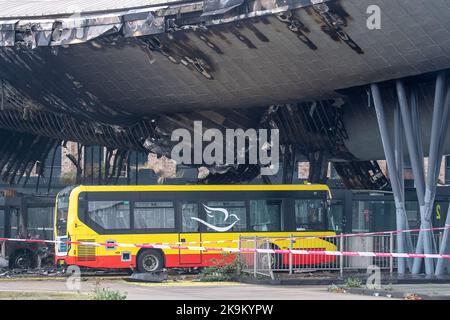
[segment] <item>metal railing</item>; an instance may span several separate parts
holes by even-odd
[[[346,271],[366,270],[370,266],[376,265],[382,270],[393,272],[397,267],[397,259],[392,257],[343,256],[315,255],[296,254],[291,252],[285,253],[248,252],[242,250],[239,257],[245,266],[244,272],[252,273],[256,278],[257,274],[272,277],[274,272],[288,272],[288,274],[317,271],[338,271],[342,274]],[[296,249],[349,252],[366,252],[393,253],[397,252],[397,241],[395,232],[390,234],[346,237],[300,238],[292,236],[282,237],[239,236],[239,245],[241,249],[273,249],[292,250]],[[437,233],[434,235],[437,251],[443,234]],[[411,237],[414,249],[418,235],[414,233]]]

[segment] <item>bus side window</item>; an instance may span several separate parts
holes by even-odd
[[[191,232],[195,233],[200,231],[199,228],[199,222],[192,218],[199,218],[199,214],[198,205],[197,203],[180,203],[182,220],[182,232]]]
[[[171,229],[175,228],[175,214],[174,203],[169,201],[156,201],[152,202],[135,202],[134,209],[134,229],[152,229],[156,228],[167,229]]]
[[[106,230],[111,229],[126,229],[130,228],[130,206],[128,201],[89,201],[88,206],[88,214],[90,219],[101,227]]]
[[[296,231],[312,231],[323,230],[326,228],[324,224],[325,222],[325,204],[323,200],[317,199],[304,199],[300,200],[295,200],[295,209]]]
[[[269,231],[274,232],[281,231],[281,207],[282,201],[280,200],[250,200],[250,219],[251,231],[262,231],[260,232]]]

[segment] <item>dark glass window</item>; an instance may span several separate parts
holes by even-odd
[[[343,228],[344,206],[343,202],[338,200],[339,201],[333,201],[330,208],[328,223],[328,229],[334,231],[338,233],[342,233],[343,232]]]
[[[175,228],[175,214],[173,202],[136,202],[134,206],[134,229],[171,229]]]
[[[445,156],[445,184],[450,184],[450,156]]]
[[[4,230],[5,214],[4,210],[0,210],[0,237],[4,237],[5,235]]]
[[[53,219],[54,211],[52,207],[43,207],[41,208],[28,208],[28,219],[27,224],[28,222],[27,229],[29,234],[32,238],[49,240],[53,240]]]
[[[61,175],[62,152],[61,147],[62,146],[58,145],[56,151],[54,150],[50,151],[50,152],[45,162],[45,172],[50,172],[52,167],[52,162],[53,164],[53,177],[57,177]]]
[[[370,217],[371,213],[370,206],[370,201],[354,201],[352,204],[352,232],[368,232],[371,230],[370,223]]]
[[[105,229],[126,229],[130,228],[130,206],[129,201],[88,201],[88,215],[91,220],[100,226]]]
[[[282,200],[250,200],[250,227],[251,231],[281,231],[281,208]]]
[[[396,210],[394,201],[387,201],[381,199],[377,200],[361,200],[353,201],[352,210],[352,232],[367,232],[376,231],[391,230],[393,225],[395,227],[395,220]],[[406,207],[409,207],[408,202]]]
[[[325,230],[325,221],[326,205],[324,200],[318,199],[303,199],[299,200],[295,200],[295,209],[296,227],[296,231],[310,231]]]
[[[196,220],[199,218],[198,205],[199,204],[193,203],[182,203],[181,205],[182,221],[182,232],[198,232],[199,230],[199,220]]]
[[[419,228],[420,226],[421,219],[420,218],[420,210],[418,202],[414,201],[405,201],[405,207],[408,220],[408,227],[411,228]],[[395,207],[392,213],[393,217],[395,217]],[[394,224],[390,227],[392,228],[396,228],[395,222],[394,220]],[[390,230],[392,229],[387,229]]]
[[[242,231],[246,231],[246,207],[244,201],[214,201],[203,204],[206,215],[206,221],[207,231],[210,232]]]
[[[69,201],[71,192],[74,188],[72,185],[71,187],[67,187],[61,191],[60,192],[57,197],[57,221],[56,225],[57,231],[57,236],[66,236],[67,230],[67,221],[69,206]]]

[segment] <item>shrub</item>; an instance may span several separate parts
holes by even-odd
[[[345,283],[345,287],[350,288],[360,288],[362,285],[362,283],[360,279],[358,278],[354,278],[350,277],[346,279]]]
[[[119,291],[113,290],[106,288],[101,288],[100,286],[100,282],[97,281],[95,289],[93,291],[92,299],[95,300],[124,300],[128,297],[126,293],[123,294]]]
[[[245,263],[237,256],[231,263],[226,261],[229,254],[225,253],[223,254],[224,258],[222,259],[213,261],[214,265],[209,267],[205,267],[199,274],[199,281],[207,282],[220,281],[230,281],[235,279],[241,276],[241,270],[245,267]]]

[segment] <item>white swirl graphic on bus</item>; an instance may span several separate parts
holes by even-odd
[[[191,219],[195,220],[218,232],[225,232],[231,229],[240,220],[237,215],[233,214],[229,214],[228,210],[223,208],[215,208],[209,207],[203,204],[202,204],[204,207],[206,212],[209,217],[213,218],[219,213],[220,215],[220,213],[224,215],[223,223],[225,223],[228,219],[229,218],[234,218],[235,221],[229,225],[225,227],[219,227],[211,224],[203,220],[196,217],[191,217]]]

